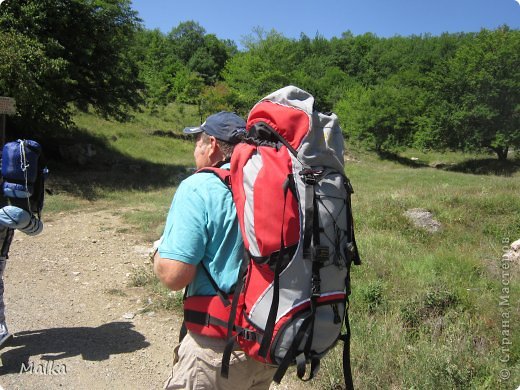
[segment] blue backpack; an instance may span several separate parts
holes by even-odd
[[[44,184],[48,171],[42,151],[42,147],[38,142],[31,140],[21,140],[5,143],[2,152],[2,194],[15,206],[20,207],[31,213],[36,213],[39,217],[43,207],[44,195]]]

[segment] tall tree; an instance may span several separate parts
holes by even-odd
[[[147,105],[151,107],[155,107],[159,105],[166,105],[172,98],[173,83],[176,73],[185,67],[182,62],[173,52],[173,44],[159,29],[149,30],[142,28],[135,35],[134,44],[132,48],[132,55],[139,68],[139,78],[144,81],[145,87],[144,94]]]
[[[294,42],[274,30],[267,32],[259,28],[244,41],[247,50],[236,55],[228,61],[223,73],[224,79],[229,86],[231,92],[235,97],[236,110],[246,113],[258,99],[273,91],[290,83],[294,69],[294,64],[298,63]]]
[[[134,32],[139,24],[136,12],[131,9],[129,0],[18,0],[4,2],[0,8],[0,25],[1,39],[0,93],[17,98],[19,110],[18,122],[20,126],[36,126],[51,123],[65,125],[70,123],[70,104],[84,110],[92,107],[101,115],[122,120],[127,118],[128,107],[137,107],[141,100],[139,90],[143,87],[138,78],[138,70],[129,55],[129,48]],[[39,48],[33,54],[22,55],[31,47]],[[41,72],[37,68],[39,63],[50,65]],[[9,56],[9,52],[16,52],[19,48],[22,54],[15,57]],[[8,49],[9,42],[17,46]]]
[[[420,89],[412,86],[407,86],[398,74],[383,83],[368,88],[358,85],[351,89],[344,98],[335,106],[335,110],[343,121],[343,127],[349,136],[362,142],[379,152],[410,145],[416,129],[415,125],[416,119],[423,107]]]
[[[449,148],[463,150],[475,150],[490,149],[494,151],[500,160],[505,160],[511,147],[520,148],[520,31],[510,29],[505,26],[493,31],[483,30],[459,48],[453,57],[440,64],[432,74],[430,82],[431,98],[430,109],[427,115],[428,131],[420,133],[423,143],[434,148]]]
[[[179,58],[186,64],[188,63],[193,55],[199,48],[204,46],[204,37],[206,33],[205,29],[201,25],[194,21],[187,21],[180,23],[169,32],[168,37],[174,44],[174,51],[178,58]]]

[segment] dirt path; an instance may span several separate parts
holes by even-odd
[[[181,319],[168,312],[139,313],[149,300],[146,288],[128,287],[128,279],[134,269],[148,263],[148,253],[151,243],[145,242],[137,234],[125,233],[132,230],[112,211],[84,210],[78,213],[61,213],[46,219],[44,231],[39,236],[31,237],[15,232],[4,280],[7,324],[14,335],[13,343],[0,351],[0,389],[75,389],[160,389],[171,369],[172,350],[177,340]],[[272,390],[295,389],[300,387],[284,379],[285,384],[271,386]]]
[[[46,220],[44,232],[35,238],[17,232],[12,245],[5,276],[8,327],[15,336],[12,344],[1,351],[0,386],[7,389],[159,389],[170,370],[171,352],[177,336],[179,321],[168,313],[155,313],[137,314],[147,296],[145,289],[128,287],[127,280],[134,267],[144,264],[147,260],[147,251],[151,244],[144,242],[136,235],[121,232],[124,225],[119,217],[108,211],[84,211],[80,213],[63,213]]]

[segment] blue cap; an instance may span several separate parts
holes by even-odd
[[[231,112],[223,111],[209,116],[203,124],[197,127],[188,127],[184,129],[184,133],[189,134],[196,134],[202,132],[204,132],[214,137],[219,140],[233,144],[239,143],[246,131],[246,122],[236,114]]]

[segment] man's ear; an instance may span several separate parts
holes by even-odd
[[[218,142],[216,138],[212,136],[210,136],[210,148],[209,155],[210,159],[214,159],[214,161],[219,161],[221,158],[221,151]]]
[[[208,143],[209,151],[209,156],[213,155],[214,154],[217,147],[217,141],[215,137],[211,136],[209,136],[209,145]]]

